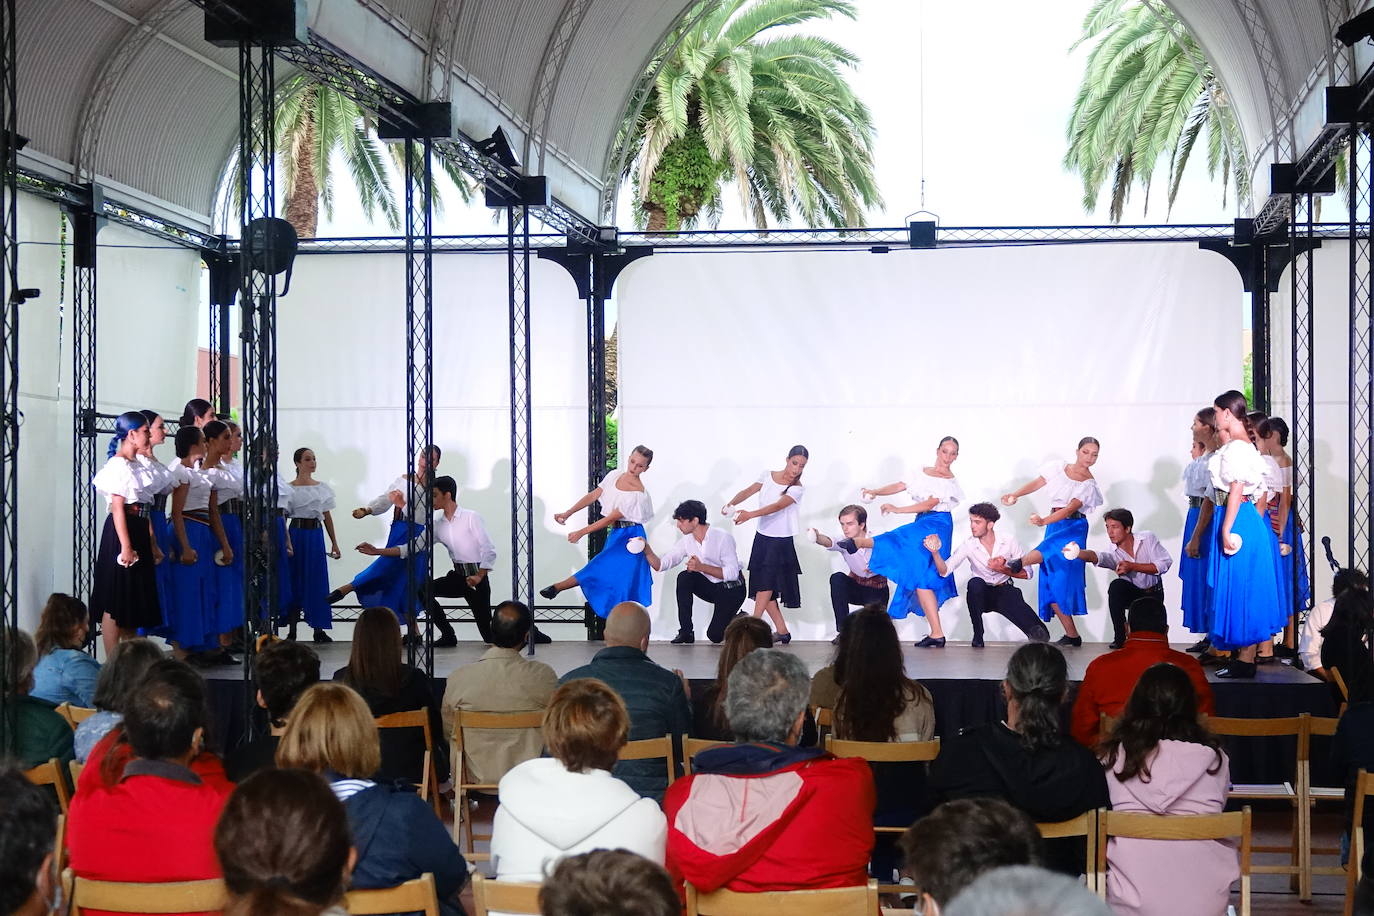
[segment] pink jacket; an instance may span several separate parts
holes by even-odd
[[[1108,846],[1107,900],[1115,913],[1136,916],[1225,916],[1232,882],[1240,876],[1236,848],[1223,841],[1183,841],[1112,838]],[[1174,815],[1219,813],[1223,810],[1229,785],[1229,762],[1223,751],[1219,765],[1214,751],[1200,744],[1169,740],[1161,741],[1150,763],[1150,781],[1137,777],[1122,783],[1116,776],[1123,763],[1119,757],[1107,782],[1113,810]]]

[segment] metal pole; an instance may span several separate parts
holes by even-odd
[[[531,378],[530,365],[531,336],[529,319],[530,303],[529,276],[529,207],[523,206],[506,206],[507,232],[510,363],[511,447],[511,537],[512,595],[534,609],[532,454]],[[528,645],[528,653],[534,655],[535,640],[532,635]]]
[[[426,138],[420,143],[409,137],[404,142],[406,197],[405,253],[406,259],[406,432],[409,468],[416,469],[419,457],[434,443],[432,365],[433,361],[432,280],[433,229],[432,222],[432,139]],[[425,602],[432,600],[433,520],[419,515],[416,507],[432,505],[431,480],[417,480],[411,477],[407,490],[408,520],[423,525],[419,551],[409,550],[406,559],[406,597],[410,602],[420,595]],[[426,627],[422,662],[427,673],[433,675],[433,626]],[[418,648],[414,640],[407,640],[409,664],[415,665]]]

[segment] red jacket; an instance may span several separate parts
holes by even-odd
[[[694,774],[669,786],[663,805],[668,822],[666,865],[677,882],[688,881],[705,893],[724,887],[739,893],[864,885],[874,840],[873,825],[875,790],[869,765],[861,758],[838,758],[818,750],[759,744],[726,746],[702,752],[694,762]]]
[[[102,766],[107,754],[113,752],[118,762],[116,773],[122,775],[124,767],[133,757],[132,747],[122,739],[123,729],[118,725],[96,743],[89,754],[75,788],[77,795],[103,787]],[[191,761],[190,769],[206,783],[221,789],[227,795],[235,786],[228,779],[221,759],[210,751],[203,751]]]
[[[1080,686],[1072,711],[1071,734],[1077,742],[1094,749],[1099,739],[1100,719],[1102,712],[1118,718],[1142,673],[1153,664],[1166,662],[1183,669],[1193,682],[1200,712],[1209,716],[1215,713],[1213,695],[1202,666],[1193,656],[1170,648],[1165,635],[1144,631],[1130,634],[1122,648],[1099,657],[1090,663]]]

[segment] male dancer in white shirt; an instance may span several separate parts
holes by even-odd
[[[658,572],[664,572],[685,561],[687,569],[677,575],[676,592],[680,629],[671,644],[694,644],[693,599],[699,597],[711,603],[714,611],[705,635],[715,645],[723,641],[725,629],[741,608],[746,596],[736,544],[732,535],[723,529],[712,528],[707,521],[707,509],[701,501],[688,499],[677,506],[672,516],[682,537],[660,557],[645,543],[644,554],[651,567]]]
[[[1080,549],[1077,557],[1084,562],[1115,571],[1119,577],[1108,586],[1108,606],[1113,629],[1113,638],[1109,649],[1120,649],[1125,643],[1125,619],[1128,608],[1137,598],[1150,597],[1163,600],[1162,576],[1171,567],[1173,559],[1154,534],[1147,531],[1133,532],[1134,515],[1126,508],[1112,508],[1103,514],[1107,536],[1113,547],[1100,551]]]
[[[947,562],[939,554],[940,545],[938,535],[928,535],[922,543],[931,553],[937,570],[942,577],[964,562],[969,564],[972,574],[965,586],[965,599],[973,629],[972,647],[984,647],[983,613],[999,612],[1034,642],[1048,642],[1049,630],[1027,603],[1011,578],[1030,579],[1033,569],[1029,567],[1010,575],[1004,567],[1007,559],[1021,557],[1022,548],[1013,535],[999,535],[994,531],[1001,512],[991,503],[981,502],[968,509],[971,536],[954,549]]]
[[[476,511],[459,507],[456,502],[457,486],[453,477],[441,476],[433,481],[434,541],[446,547],[454,568],[441,577],[432,579],[430,593],[424,596],[429,619],[440,631],[441,636],[434,644],[436,648],[456,646],[456,636],[437,598],[462,598],[469,606],[480,635],[485,643],[491,644],[491,589],[489,574],[494,567],[497,554],[480,515]]]
[[[831,601],[837,634],[831,644],[838,644],[838,634],[849,614],[851,605],[864,606],[873,603],[881,603],[885,608],[891,598],[888,581],[884,576],[873,573],[868,565],[872,547],[860,548],[851,554],[838,547],[833,539],[815,529],[811,529],[817,544],[829,551],[838,552],[849,568],[848,572],[834,572],[829,579]],[[838,518],[844,538],[870,537],[867,526],[867,511],[862,506],[850,504],[841,509]]]

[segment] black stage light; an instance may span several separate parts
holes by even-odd
[[[37,288],[21,288],[12,291],[10,297],[11,303],[17,305],[25,304],[28,300],[38,298],[41,294],[41,290]]]
[[[477,142],[476,146],[479,152],[506,167],[513,170],[519,170],[521,166],[520,160],[515,154],[507,136],[502,128],[498,126],[491,137]]]
[[[1335,33],[1335,38],[1347,47],[1352,46],[1360,41],[1374,37],[1374,9],[1370,9],[1356,16],[1339,26]]]

